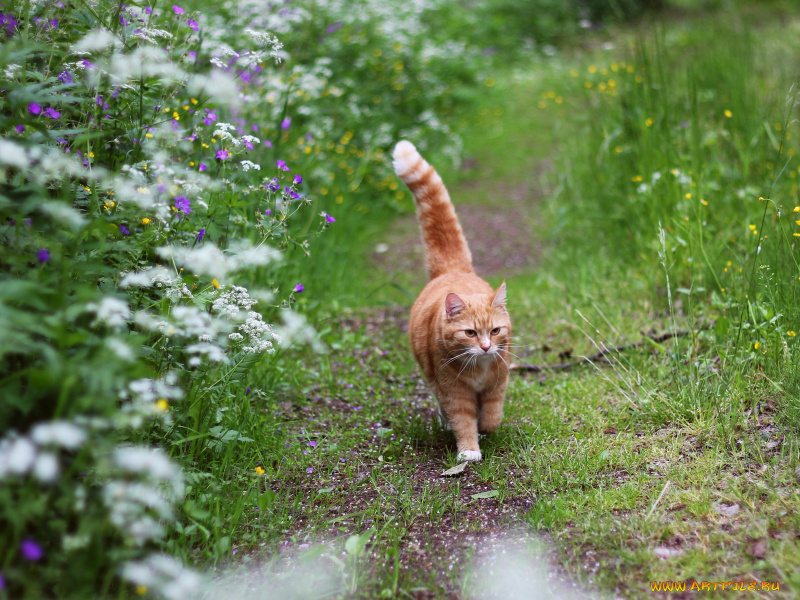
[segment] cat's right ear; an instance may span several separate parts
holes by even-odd
[[[452,318],[456,316],[464,309],[465,305],[463,301],[454,293],[450,292],[446,297],[445,301],[445,305],[446,313],[448,318]]]

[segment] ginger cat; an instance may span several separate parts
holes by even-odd
[[[482,458],[478,440],[478,433],[489,433],[497,429],[502,419],[504,394],[508,383],[511,334],[511,320],[506,308],[506,287],[505,282],[496,290],[474,273],[470,251],[447,191],[441,178],[408,141],[399,141],[393,153],[393,165],[397,174],[413,193],[425,248],[429,281],[411,308],[409,327],[412,351],[438,400],[441,414],[455,434],[459,460],[478,461]]]

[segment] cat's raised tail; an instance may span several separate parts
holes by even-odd
[[[409,188],[415,197],[419,222],[426,251],[426,262],[430,279],[452,272],[474,273],[470,251],[447,191],[441,178],[432,166],[423,159],[412,143],[405,140],[398,142],[393,152],[393,165],[396,173]]]

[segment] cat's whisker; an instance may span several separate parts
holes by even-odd
[[[472,352],[468,349],[460,354],[447,360],[440,368],[437,372],[437,377],[445,367],[451,363],[466,355]]]

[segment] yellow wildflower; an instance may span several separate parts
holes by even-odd
[[[729,110],[727,108],[724,112],[725,117],[730,118],[732,117],[732,112]]]
[[[787,335],[791,337],[795,337],[797,335],[796,332],[792,331],[788,331],[787,334]]]
[[[686,199],[691,199],[692,196],[691,193],[686,193],[685,196]]]
[[[751,231],[755,231],[757,227],[756,225],[752,224],[748,226]]]
[[[597,71],[597,67],[593,65],[592,65],[588,67],[588,72],[592,73],[596,73]]]
[[[161,398],[157,401],[156,405],[160,411],[165,411],[168,409],[169,405],[168,401],[163,398]]]
[[[256,466],[255,471],[258,475],[263,475],[265,472],[265,470],[260,466]]]
[[[147,225],[150,223],[151,223],[151,219],[145,217],[141,219],[142,224]]]
[[[761,347],[761,346],[760,342],[756,342],[754,345],[754,349],[757,350]]]
[[[137,595],[143,596],[146,594],[148,590],[147,586],[142,585],[138,585],[135,590]]]
[[[648,118],[645,123],[647,127],[651,127],[654,123],[654,119],[652,118]]]
[[[180,116],[178,112],[176,111],[174,111],[172,115],[173,119],[175,120],[179,120],[180,118]]]
[[[220,285],[217,279],[218,278],[213,278],[211,284],[212,282],[212,286],[216,289],[220,289]]]

